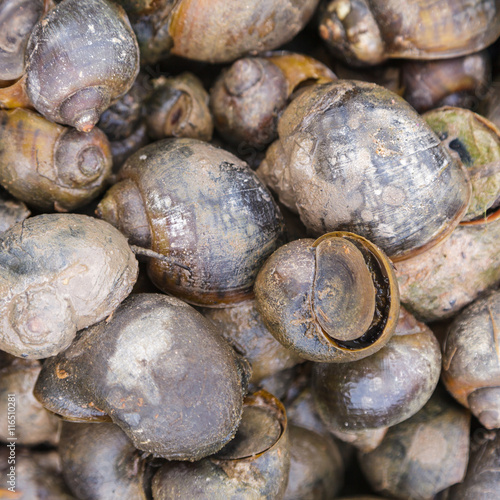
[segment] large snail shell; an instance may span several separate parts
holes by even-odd
[[[210,62],[229,62],[246,55],[274,49],[288,41],[303,28],[312,15],[319,0],[306,0],[299,2],[288,0],[277,2],[266,0],[259,0],[248,4],[242,1],[230,2],[223,0],[183,0],[178,2],[171,15],[169,31],[173,41],[172,53],[187,58]]]
[[[0,236],[0,348],[17,356],[39,359],[54,355],[69,346],[77,330],[85,328],[109,315],[130,292],[137,276],[138,264],[125,239],[116,229],[103,221],[81,215],[71,214],[48,214],[30,218],[16,225]]]
[[[456,163],[421,117],[399,96],[377,85],[356,81],[341,80],[323,85],[316,85],[307,89],[288,106],[278,124],[279,139],[269,149],[257,173],[278,193],[281,201],[299,214],[306,227],[317,235],[330,231],[350,231],[365,237],[383,249],[392,260],[400,260],[435,244],[449,235],[463,217],[469,203],[471,187],[462,166]]]
[[[246,164],[228,152],[194,139],[165,139],[145,147],[134,154],[124,165],[120,174],[121,181],[111,188],[98,207],[98,214],[121,230],[134,244],[154,250],[159,258],[151,258],[148,265],[149,275],[156,286],[189,302],[204,306],[223,306],[251,298],[253,282],[262,263],[281,243],[284,229],[280,212],[267,189]]]
[[[109,143],[104,133],[97,128],[88,133],[83,133],[69,127],[65,127],[51,122],[34,112],[20,108],[12,110],[0,110],[0,183],[15,197],[40,210],[47,211],[71,211],[89,202],[103,190],[111,173],[112,161]]]
[[[395,334],[382,349],[368,357],[344,365],[333,363],[318,363],[313,366],[313,391],[319,414],[329,430],[334,432],[376,430],[394,425],[407,419],[421,409],[430,398],[439,380],[441,368],[441,354],[438,342],[428,327],[416,320],[402,308]]]
[[[397,0],[332,0],[323,7],[320,23],[320,34],[335,54],[340,55],[352,63],[376,64],[388,58],[425,59],[442,59],[461,56],[479,51],[494,42],[500,34],[500,11],[496,0],[482,0],[471,2],[467,0],[440,0],[436,1],[420,0],[409,2],[401,2]]]
[[[493,291],[476,301],[456,317],[450,327],[443,351],[443,380],[450,393],[463,405],[469,408],[485,427],[489,429],[500,427],[500,291]]]
[[[190,306],[178,299],[161,294],[133,294],[115,310],[113,316],[82,332],[79,338],[65,351],[45,362],[35,387],[34,394],[46,408],[66,418],[91,421],[111,420],[121,428],[132,441],[135,447],[171,460],[198,460],[219,450],[233,438],[241,418],[242,404],[247,382],[246,366],[208,320]]]
[[[337,232],[327,234],[315,241],[311,239],[297,240],[281,247],[267,260],[260,270],[254,287],[258,309],[268,329],[284,346],[313,361],[344,362],[366,357],[380,349],[390,338],[394,332],[399,310],[399,295],[391,264],[385,255],[372,243],[354,234]]]
[[[43,13],[44,7],[44,0],[4,0],[0,5],[0,80],[14,80],[22,76],[24,69],[25,50],[31,30]]]
[[[135,36],[122,8],[107,0],[66,0],[55,7],[34,28],[27,47],[26,91],[33,106],[49,120],[75,127],[81,131],[89,131],[97,122],[101,113],[114,101],[130,89],[139,71],[139,50]]]

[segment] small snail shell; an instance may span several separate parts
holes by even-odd
[[[254,288],[258,309],[265,324],[278,341],[301,356],[312,361],[339,362],[351,361],[368,356],[378,350],[390,339],[396,326],[399,308],[399,296],[392,265],[383,252],[367,240],[354,234],[338,232],[327,234],[315,241],[311,239],[296,240],[281,247],[267,260],[259,272]]]
[[[44,0],[4,0],[0,5],[0,81],[5,80],[14,80],[20,78],[24,72],[24,67],[25,51],[32,28],[38,22],[44,11]]]
[[[86,216],[73,214],[46,214],[30,218],[14,226],[0,236],[0,348],[17,356],[40,359],[52,356],[69,346],[78,329],[85,328],[109,315],[130,292],[137,276],[137,261],[122,235],[107,223]]]
[[[485,222],[490,218],[496,218],[500,216],[500,170],[498,166],[500,162],[500,132],[493,123],[481,116],[469,110],[455,107],[445,107],[426,112],[423,117],[450,151],[456,154],[469,173],[472,187],[472,195],[468,210],[464,216],[462,222],[469,222],[481,223]]]
[[[488,50],[458,58],[430,61],[405,61],[401,68],[402,85],[404,89],[403,97],[420,113],[444,105],[458,106],[464,108],[475,109],[485,94],[491,78],[491,66]]]
[[[97,214],[120,229],[132,243],[155,252],[148,264],[148,272],[154,284],[163,291],[173,294],[193,304],[212,307],[221,307],[251,298],[253,282],[262,263],[281,243],[284,231],[281,214],[271,195],[263,184],[244,162],[227,152],[195,139],[165,139],[144,147],[127,160],[120,173],[120,181],[111,188],[98,206]]]
[[[226,499],[235,498],[262,500],[269,499],[282,499],[287,485],[290,466],[289,442],[285,409],[280,401],[266,391],[260,391],[247,397],[244,402],[242,420],[234,439],[216,454],[201,461],[193,463],[168,462],[162,466],[153,478],[152,487],[154,500],[168,500],[200,498],[200,483],[203,493],[202,498]]]
[[[439,492],[463,479],[467,466],[469,450],[470,414],[454,402],[442,389],[436,391],[427,404],[417,413],[407,420],[390,428],[380,445],[374,451],[359,454],[359,463],[362,471],[375,491],[400,499],[431,499]]]
[[[382,349],[368,357],[345,364],[329,363],[314,364],[312,388],[318,411],[327,428],[343,440],[341,433],[353,431],[380,430],[385,427],[389,427],[405,420],[420,410],[430,398],[439,380],[441,365],[441,354],[438,342],[430,330],[422,323],[418,322],[402,308],[395,334]]]
[[[449,491],[449,498],[455,500],[489,500],[495,498],[500,488],[500,459],[498,451],[500,447],[500,431],[495,431],[485,432],[484,429],[478,429],[473,435],[471,446],[471,454],[466,475],[462,482],[452,487]]]
[[[153,81],[154,89],[146,105],[146,121],[149,135],[156,140],[168,137],[184,137],[210,141],[213,133],[213,121],[208,105],[209,97],[200,80],[195,75],[186,72],[176,77],[169,78],[161,77]]]
[[[214,115],[215,125],[219,133],[227,140],[235,144],[246,143],[254,147],[262,147],[277,137],[277,121],[294,90],[302,84],[322,83],[335,79],[335,75],[323,64],[310,57],[295,53],[278,52],[268,53],[266,57],[250,57],[239,59],[229,68],[223,71],[211,89],[210,105]]]
[[[127,436],[118,426],[108,423],[101,423],[100,425],[63,422],[60,441],[58,449],[61,460],[62,472],[66,482],[78,499],[123,499],[146,500],[145,485],[145,473],[146,463],[141,457],[141,452],[135,448]]]
[[[463,167],[455,162],[423,119],[399,96],[377,85],[355,81],[339,80],[328,84],[311,86],[289,104],[278,123],[279,139],[268,148],[266,158],[259,167],[258,174],[279,196],[282,202],[300,215],[302,221],[313,234],[319,235],[329,231],[351,231],[367,238],[384,250],[392,260],[401,260],[434,245],[446,238],[461,220],[467,208],[471,193],[471,186]]]
[[[45,211],[71,211],[89,202],[103,190],[111,173],[112,161],[109,142],[104,133],[97,129],[85,133],[53,123],[34,112],[20,108],[12,110],[0,110],[0,182],[11,194],[35,208]]]
[[[494,42],[500,34],[500,16],[496,0],[480,0],[472,3],[467,0],[440,0],[432,2],[425,0],[417,0],[410,3],[403,3],[398,0],[332,0],[325,3],[320,15],[319,33],[333,52],[353,64],[377,64],[388,58],[425,59],[444,59],[469,54],[481,50]]]
[[[135,447],[171,460],[198,460],[219,450],[233,438],[241,418],[242,404],[248,381],[247,365],[243,359],[239,358],[210,322],[190,306],[178,299],[161,294],[133,294],[115,310],[112,318],[101,322],[88,329],[65,351],[46,361],[35,387],[34,394],[46,408],[66,418],[90,421],[112,421],[120,427],[132,441]]]
[[[463,405],[470,409],[473,414],[479,419],[482,425],[489,429],[500,428],[500,352],[499,348],[500,336],[500,291],[492,291],[482,298],[478,299],[458,315],[450,326],[443,350],[443,370],[442,377],[448,391]]]
[[[131,87],[139,71],[139,50],[135,36],[122,8],[107,0],[65,0],[53,9],[34,27],[27,46],[26,81],[26,92],[33,106],[49,120],[75,127],[79,130],[87,132],[97,123],[102,112]]]

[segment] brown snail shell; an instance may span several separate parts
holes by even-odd
[[[136,39],[124,11],[118,6],[107,0],[90,0],[83,2],[76,0],[66,0],[55,7],[33,28],[26,50],[26,74],[11,91],[24,90],[32,106],[49,120],[75,127],[79,130],[89,132],[97,122],[102,112],[131,87],[138,73],[139,51]],[[6,107],[24,105],[23,101],[17,104],[0,92],[0,99]]]
[[[89,202],[103,190],[111,174],[112,162],[109,142],[104,133],[97,129],[85,133],[53,123],[34,112],[20,108],[12,110],[0,110],[0,182],[12,195],[33,207],[45,211],[71,211]]]
[[[482,425],[489,429],[500,427],[500,379],[499,356],[500,319],[500,292],[493,291],[478,299],[458,315],[450,326],[443,350],[443,368],[442,377],[448,391],[463,405],[470,409],[473,414],[479,419]]]
[[[61,460],[62,472],[67,484],[78,499],[86,500],[119,498],[123,499],[146,500],[145,485],[145,462],[141,457],[141,452],[135,448],[122,430],[114,424],[102,423],[98,425],[90,424],[63,422],[61,436],[58,449]]]
[[[280,201],[299,214],[302,221],[313,234],[319,235],[329,231],[351,231],[365,237],[383,249],[392,260],[401,260],[436,244],[447,237],[461,220],[469,203],[471,186],[463,167],[456,163],[421,117],[399,96],[377,85],[361,82],[339,80],[328,84],[309,87],[288,106],[279,121],[278,127],[279,139],[268,148],[266,158],[259,167],[258,174],[280,196]]]
[[[359,463],[364,474],[375,491],[394,498],[422,500],[433,498],[440,491],[462,480],[466,472],[469,450],[470,414],[451,400],[442,389],[436,392],[425,406],[411,418],[390,428],[381,444],[374,451],[359,454]]]
[[[254,147],[262,147],[273,141],[277,136],[277,121],[294,90],[303,85],[330,81],[336,78],[329,68],[312,58],[301,54],[282,52],[272,52],[263,57],[250,57],[239,59],[229,68],[223,70],[211,90],[210,104],[217,130],[225,139],[234,144],[244,143]]]
[[[25,51],[29,36],[33,27],[44,13],[45,0],[4,0],[0,6],[0,81],[4,81],[15,80],[21,77],[24,72],[24,67]]]
[[[485,94],[489,83],[491,72],[490,59],[487,50],[477,53],[457,58],[431,61],[407,61],[403,63],[401,70],[402,79],[401,83],[404,89],[403,96],[419,113],[445,105],[455,106],[472,109],[476,109],[481,99]]]
[[[426,112],[423,117],[450,151],[459,156],[461,162],[468,170],[472,188],[471,202],[462,222],[469,222],[482,223],[491,218],[496,218],[500,216],[500,196],[500,132],[493,123],[481,116],[469,110],[453,107],[445,107]]]
[[[391,263],[380,249],[367,240],[352,233],[335,232],[326,234],[317,240],[309,239],[296,240],[281,247],[267,260],[259,272],[254,288],[258,309],[265,324],[278,341],[301,356],[312,361],[339,362],[351,361],[371,355],[382,347],[390,339],[396,326],[399,308],[399,295]]]
[[[152,139],[157,140],[169,137],[187,137],[207,141],[211,141],[213,130],[213,120],[208,105],[209,97],[200,80],[193,73],[185,72],[178,76],[169,78],[161,77],[153,81],[154,89],[146,104],[146,122],[149,134]]]
[[[401,301],[409,311],[422,321],[431,321],[450,317],[475,299],[484,291],[500,282],[500,254],[498,250],[498,240],[500,236],[500,219],[485,224],[475,225],[459,225],[447,240],[419,255],[396,264],[396,273],[400,289]]]
[[[495,0],[482,0],[472,3],[465,0],[441,0],[434,2],[419,0],[407,4],[396,0],[332,0],[326,3],[320,14],[319,33],[332,51],[352,64],[377,64],[388,58],[423,59],[443,59],[461,56],[481,50],[494,42],[500,34],[500,14]]]
[[[345,439],[342,433],[377,431],[380,439],[384,436],[384,429],[407,419],[421,409],[430,398],[439,380],[441,365],[441,354],[438,342],[430,330],[422,323],[417,322],[408,312],[401,310],[395,334],[382,349],[368,357],[343,365],[332,363],[314,364],[312,388],[319,414],[328,429],[341,439]],[[358,443],[364,448],[371,445],[364,441]]]
[[[249,498],[257,500],[272,499],[282,499],[286,489],[290,466],[289,442],[285,409],[280,401],[266,391],[260,391],[247,397],[244,403],[242,421],[234,439],[215,455],[195,463],[166,463],[154,476],[152,486],[154,500],[172,500],[180,498],[196,498],[200,500],[208,500],[216,498]]]
[[[473,436],[474,443],[471,444],[471,455],[465,478],[461,483],[454,486],[450,489],[450,494],[449,498],[455,500],[489,500],[496,497],[500,488],[500,476],[499,472],[500,462],[498,451],[500,446],[500,431],[495,431],[485,432],[484,429],[477,429],[480,433],[476,432]]]
[[[235,353],[210,322],[190,306],[178,299],[161,294],[133,294],[116,309],[111,317],[82,332],[78,339],[65,351],[46,361],[35,387],[34,394],[47,409],[70,420],[89,421],[112,421],[120,427],[132,441],[135,447],[171,460],[198,460],[219,450],[234,436],[241,418],[242,403],[248,380],[247,365]]]
[[[281,244],[284,229],[280,212],[267,189],[246,164],[228,152],[194,139],[165,139],[145,147],[130,157],[121,170],[118,183],[110,189],[98,207],[97,214],[119,228],[133,244],[153,251],[148,266],[148,272],[154,284],[163,291],[173,294],[191,303],[203,306],[217,307],[233,304],[251,298],[253,282],[262,263]]]
[[[30,218],[14,226],[0,236],[0,329],[1,335],[0,348],[17,356],[38,359],[53,356],[68,347],[77,331],[99,321],[109,315],[130,292],[137,276],[137,262],[124,237],[109,224],[83,215],[69,214],[46,214]]]
[[[7,443],[12,442],[11,438],[15,437],[15,444],[32,446],[44,443],[54,445],[58,443],[60,422],[55,416],[46,410],[33,396],[33,388],[41,369],[41,364],[36,360],[24,360],[17,358],[10,364],[0,370],[0,409],[6,417],[0,424],[0,441]],[[12,426],[12,420],[8,419],[9,409],[11,414],[15,414],[15,424]],[[12,412],[12,402],[14,401],[15,413]]]
[[[238,353],[246,358],[252,367],[252,376],[249,383],[257,384],[263,379],[285,369],[290,368],[303,361],[294,352],[287,349],[274,338],[266,327],[259,314],[254,300],[250,300],[230,308],[210,309],[203,311],[204,316],[211,320],[219,331]]]

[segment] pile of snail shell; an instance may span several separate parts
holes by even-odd
[[[500,152],[499,73],[500,1],[449,0],[401,2],[390,0],[221,1],[181,0],[3,0],[0,9],[0,498],[79,500],[259,499],[312,500],[385,498],[419,500],[476,500],[500,498]]]

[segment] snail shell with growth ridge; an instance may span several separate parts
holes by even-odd
[[[163,291],[179,297],[193,304],[214,307],[228,305],[251,298],[253,282],[262,263],[282,243],[284,228],[281,214],[269,191],[245,163],[226,151],[194,139],[166,139],[144,147],[127,160],[119,175],[119,182],[110,189],[98,206],[97,214],[120,229],[134,245],[152,250],[147,271],[154,284]]]
[[[456,163],[424,120],[398,95],[374,84],[355,81],[340,80],[328,84],[312,86],[292,101],[283,114],[278,124],[279,139],[268,148],[266,157],[257,172],[279,196],[281,202],[299,214],[302,221],[310,231],[317,235],[332,231],[350,231],[365,237],[384,250],[392,260],[400,260],[436,244],[447,237],[461,220],[467,208],[471,193],[471,186],[463,167]]]

